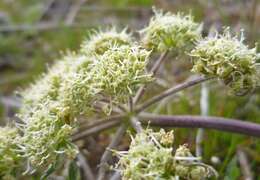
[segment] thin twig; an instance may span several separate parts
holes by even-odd
[[[125,112],[125,110],[122,106],[118,105],[111,104],[111,102],[107,102],[107,101],[102,100],[98,102],[96,102],[93,106],[94,108],[100,111],[103,111],[104,113],[104,107],[108,105],[111,106],[111,110],[110,110],[111,112],[110,113],[114,112],[115,113],[120,113]]]
[[[196,157],[202,157],[203,150],[202,145],[204,134],[204,130],[203,128],[199,128],[196,135]]]
[[[84,175],[84,179],[91,180],[95,180],[94,174],[93,173],[87,160],[81,152],[79,154],[78,152],[77,158],[79,162],[80,166],[83,170]]]
[[[52,8],[51,7],[56,0],[49,0],[48,2],[47,0],[47,4],[46,2],[44,6],[42,9],[41,15],[39,17],[39,21],[42,21],[44,16],[45,16],[50,12],[48,11]]]
[[[102,105],[102,102],[109,104],[113,105],[113,107],[114,111],[119,113],[122,112],[126,112],[127,111],[125,107],[124,106],[117,103],[113,103],[112,100],[110,99],[111,100],[103,98],[104,99],[100,100],[100,101]],[[110,103],[112,102],[112,104]]]
[[[82,6],[86,1],[87,0],[78,0],[78,2],[77,2],[73,5],[72,5],[68,14],[65,21],[65,24],[70,25],[72,25],[73,24],[76,17],[79,11]]]
[[[167,115],[159,115],[148,113],[142,113],[137,117],[139,117],[141,122],[144,123],[148,123],[152,125],[164,127],[177,127],[198,128],[205,128],[218,130],[223,131],[230,132],[247,135],[256,137],[260,137],[260,124],[249,122],[245,122],[240,120],[224,118],[220,117],[210,117],[185,115],[177,115],[173,116]]]
[[[101,11],[110,11],[115,12],[122,11],[131,12],[131,11],[135,13],[140,12],[152,12],[151,9],[151,8],[142,7],[134,6],[121,7],[109,6],[105,5],[107,6],[93,5],[86,5],[88,6],[84,6],[83,5],[82,10],[86,11],[99,12],[104,13]]]
[[[166,52],[162,53],[158,60],[156,60],[156,61],[152,68],[151,67],[150,73],[153,75],[151,76],[155,76],[158,71],[159,68],[166,56],[167,56],[168,52],[167,50]],[[140,87],[137,92],[136,95],[133,100],[133,103],[136,104],[143,95],[146,87],[146,85],[144,85]]]
[[[189,87],[191,87],[200,83],[208,80],[213,78],[204,77],[200,77],[198,78],[193,80],[189,80],[185,82],[178,85],[174,86],[171,88],[170,88],[158,95],[153,97],[144,103],[139,106],[135,111],[136,113],[140,112],[144,110],[150,106],[160,101],[164,98],[174,94],[185,89]]]
[[[206,82],[204,82],[202,83],[201,92],[200,104],[201,114],[203,116],[208,116],[209,102],[208,96],[209,92],[208,87]],[[203,150],[202,145],[203,140],[204,136],[204,130],[203,128],[199,128],[196,135],[196,156],[198,157],[202,157]]]
[[[116,171],[112,176],[110,179],[111,180],[120,180],[121,179],[121,175],[120,172]]]
[[[157,73],[162,63],[166,57],[168,53],[168,51],[166,51],[162,53],[158,60],[156,60],[155,64],[153,66],[150,71],[150,74],[151,72],[154,77]]]
[[[78,131],[75,133],[80,133],[78,132],[83,131],[99,125],[106,123],[110,121],[118,120],[123,118],[126,116],[124,115],[112,115],[114,116],[110,116],[100,119],[92,119],[88,121],[93,123],[84,123],[80,124]]]
[[[143,129],[140,122],[137,117],[132,117],[130,120],[132,127],[137,131],[135,132],[139,133],[143,131]]]
[[[110,149],[114,149],[115,147],[119,145],[120,142],[124,136],[125,133],[127,128],[126,124],[123,123],[118,129],[110,144],[109,145],[102,156],[100,162],[100,168],[98,174],[98,180],[102,180],[105,179],[105,176],[107,168],[107,163],[110,159],[112,155],[112,151],[111,153]]]
[[[33,24],[29,24],[11,25],[6,25],[0,26],[0,33],[5,32],[15,32],[32,31],[38,31],[55,30],[67,28],[91,28],[96,26],[96,24],[89,24],[75,23],[71,25],[69,25],[53,22],[40,22],[42,23]]]
[[[122,119],[115,119],[112,121],[105,122],[102,124],[100,124],[96,126],[94,126],[91,128],[79,133],[72,136],[72,141],[74,142],[91,135],[96,134],[107,129],[114,127],[120,124],[121,120]]]
[[[238,161],[240,165],[240,168],[244,178],[244,180],[253,180],[253,176],[250,169],[250,165],[246,156],[245,152],[240,148],[238,148],[237,153]]]
[[[129,111],[132,112],[133,112],[133,104],[134,106],[133,102],[133,98],[130,97],[128,102],[129,106]]]

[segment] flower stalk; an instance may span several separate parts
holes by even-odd
[[[139,112],[143,111],[150,106],[160,101],[165,98],[181,91],[185,89],[193,86],[205,81],[212,79],[213,78],[204,77],[200,77],[192,80],[188,80],[185,82],[173,87],[166,90],[160,94],[157,95],[153,97],[136,108],[135,112],[139,113]]]
[[[169,127],[202,128],[211,129],[235,133],[247,135],[249,136],[260,137],[260,125],[256,123],[249,122],[245,122],[240,120],[231,119],[219,117],[212,117],[208,116],[206,117],[202,116],[180,115],[172,115],[174,116],[166,115],[159,115],[147,113],[142,113],[138,115],[142,123],[163,127]]]

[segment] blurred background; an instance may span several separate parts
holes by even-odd
[[[202,21],[206,32],[213,25],[221,31],[223,26],[230,26],[234,32],[239,32],[241,28],[244,29],[247,44],[251,47],[260,42],[260,0],[213,0],[209,1],[203,0],[40,0],[0,0],[0,125],[7,124],[15,118],[14,116],[20,106],[19,100],[15,95],[17,91],[28,86],[56,60],[60,58],[63,52],[79,49],[81,41],[85,39],[88,31],[93,28],[103,28],[113,25],[122,29],[126,26],[133,31],[141,30],[148,22],[153,13],[152,6],[168,11],[176,12],[180,11],[193,14],[196,21]],[[214,166],[220,174],[222,179],[260,179],[260,139],[234,134],[207,130],[204,135],[202,160]],[[220,116],[240,119],[246,121],[252,121],[260,123],[260,90],[256,89],[252,94],[243,97],[231,96],[221,83],[214,82],[207,85],[209,91],[208,106],[208,114],[214,116]],[[169,102],[164,102],[150,109],[150,111],[167,114],[201,114],[200,103],[201,86],[194,89],[183,92]],[[160,73],[158,84],[163,88],[182,81],[191,75],[190,70],[191,64],[179,57],[175,60],[169,60],[164,71]],[[191,149],[195,150],[195,142],[196,132],[185,129],[175,129],[176,144],[187,143]],[[103,133],[95,136],[101,148],[91,147],[87,151],[97,154],[96,158],[102,153],[104,148],[109,141],[109,137]],[[98,160],[91,158],[90,163],[94,172],[97,167]],[[161,90],[156,86],[150,90],[155,91]]]

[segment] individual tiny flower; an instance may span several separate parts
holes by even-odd
[[[28,168],[26,172],[32,172],[35,170],[45,170],[51,164],[55,164],[56,161],[63,155],[69,158],[74,158],[77,152],[77,148],[71,143],[70,138],[73,129],[73,125],[67,124],[64,120],[60,118],[54,113],[49,110],[48,106],[43,104],[42,107],[29,118],[23,128],[22,146],[20,148],[21,153],[22,151],[23,156],[27,158],[28,162]]]
[[[146,83],[151,81],[151,76],[146,70],[147,65],[150,52],[138,46],[134,45],[135,46],[112,46],[102,55],[96,56],[96,61],[92,64],[93,68],[92,67],[93,73],[93,79],[102,90],[101,93],[107,96],[120,100],[126,100],[129,96],[133,96],[139,86]]]
[[[147,27],[141,31],[142,38],[142,42],[146,48],[161,52],[168,50],[183,51],[190,49],[194,44],[201,36],[202,25],[193,21],[193,17],[190,15],[185,15],[181,13],[174,14],[169,12],[163,13],[162,11],[154,10],[155,14],[151,19],[149,23],[148,27]]]
[[[106,51],[112,46],[115,45],[119,46],[122,45],[131,45],[132,43],[132,41],[131,34],[127,34],[126,29],[122,30],[124,31],[118,32],[115,27],[105,31],[96,31],[90,35],[90,37],[86,40],[83,43],[81,47],[82,52],[89,54],[91,53],[96,54],[102,55]]]
[[[211,176],[214,171],[211,167],[205,164],[197,162],[198,158],[194,157],[186,146],[180,146],[176,151],[174,156],[172,144],[173,146],[173,131],[166,132],[162,129],[158,132],[154,132],[150,129],[148,129],[140,133],[139,133],[133,138],[128,151],[115,152],[120,158],[116,168],[118,168],[122,175],[123,180],[129,180],[127,179],[136,180],[145,179],[150,180],[159,179],[163,180],[176,179],[182,178],[183,179],[188,179],[195,180],[204,179]]]
[[[232,36],[227,28],[222,35],[218,35],[218,34],[213,37],[208,37],[199,41],[196,46],[191,52],[190,55],[193,59],[194,67],[193,65],[192,71],[206,75],[206,76],[217,77],[222,80],[225,84],[229,86],[234,93],[238,95],[242,95],[247,93],[251,91],[256,87],[257,83],[257,72],[255,62],[259,55],[256,53],[256,48],[250,49],[243,42],[244,38],[242,33],[240,40],[237,36]]]
[[[6,180],[10,180],[14,179],[18,172],[21,165],[21,160],[22,160],[20,155],[18,152],[18,145],[20,142],[20,136],[17,129],[16,128],[6,127],[0,127],[0,179]]]

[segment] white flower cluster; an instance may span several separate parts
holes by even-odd
[[[70,142],[70,138],[75,122],[76,117],[82,114],[87,114],[92,108],[93,102],[97,101],[102,97],[107,97],[118,102],[124,101],[130,96],[132,96],[139,86],[150,81],[151,77],[146,71],[146,66],[148,62],[149,52],[134,44],[130,44],[130,38],[124,31],[117,34],[115,30],[107,32],[101,32],[90,38],[90,42],[84,42],[80,53],[72,53],[64,57],[64,59],[58,62],[34,84],[27,90],[22,93],[24,105],[19,115],[24,120],[21,150],[23,156],[27,158],[32,170],[45,168],[56,161],[62,154],[67,156],[73,158],[77,152],[75,146]]]
[[[256,86],[258,82],[259,78],[257,74],[256,64],[256,60],[259,56],[257,52],[256,53],[256,48],[250,49],[243,42],[244,38],[242,33],[240,40],[236,37],[232,37],[228,29],[226,29],[223,35],[217,35],[213,37],[208,37],[199,41],[196,46],[191,52],[190,55],[193,59],[194,65],[192,71],[203,74],[207,76],[217,77],[230,87],[235,94],[239,95],[243,95],[253,90]]]
[[[161,52],[168,50],[180,51],[184,51],[192,48],[197,40],[201,38],[202,25],[193,21],[193,17],[190,15],[184,15],[181,13],[175,14],[169,13],[171,12],[164,13],[160,11],[155,10],[155,16],[151,18],[149,25],[141,31],[142,37],[142,42],[146,48]]]
[[[123,180],[138,180],[142,179],[151,180],[157,179],[166,180],[173,179],[171,180],[184,179],[197,180],[206,178],[216,173],[215,172],[214,169],[207,165],[202,163],[197,162],[198,158],[194,157],[186,146],[180,146],[174,153],[172,147],[174,140],[173,131],[167,132],[161,129],[159,132],[154,132],[150,129],[148,129],[143,132],[136,135],[134,139],[132,136],[132,141],[129,150],[126,152],[116,152],[120,158],[116,168],[120,170],[122,175]]]

